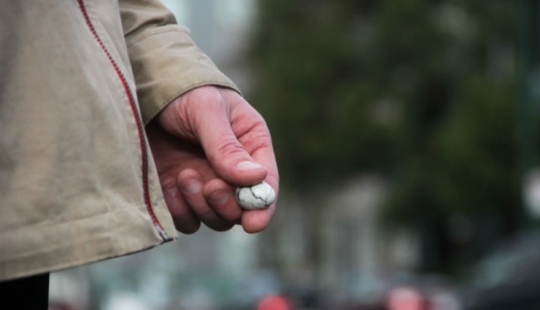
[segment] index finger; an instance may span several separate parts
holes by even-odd
[[[249,233],[255,233],[263,230],[268,226],[274,214],[279,194],[279,177],[278,168],[272,145],[270,134],[265,122],[261,121],[257,128],[253,128],[250,132],[238,137],[239,141],[255,161],[263,166],[267,169],[267,174],[265,180],[274,190],[276,195],[276,201],[266,209],[260,210],[248,210],[243,212],[242,219],[242,225],[245,231]]]

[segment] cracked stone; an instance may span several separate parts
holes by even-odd
[[[263,181],[263,182],[253,186],[249,187],[241,187],[237,188],[236,193],[236,197],[237,201],[241,207],[247,210],[255,210],[264,209],[270,206],[274,202],[276,197],[275,192],[271,186],[267,183]]]

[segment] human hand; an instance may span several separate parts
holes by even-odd
[[[236,186],[250,186],[266,180],[278,194],[279,178],[269,132],[263,118],[236,91],[210,86],[205,86],[189,91],[168,105],[147,127],[147,134],[157,168],[165,200],[174,220],[176,228],[182,233],[194,233],[199,229],[201,222],[214,230],[223,231],[230,229],[236,224],[241,224],[246,232],[253,233],[263,230],[269,223],[275,208],[275,202],[268,209],[244,211],[236,202],[234,192]]]

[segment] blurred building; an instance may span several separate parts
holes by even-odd
[[[187,0],[183,1],[173,0],[161,1],[170,8],[177,18],[179,24],[186,26],[191,30],[192,36],[199,47],[208,54],[217,65],[223,71],[237,83],[241,89],[245,90],[249,86],[246,71],[240,62],[242,50],[247,42],[248,36],[255,15],[257,0],[229,0],[225,1],[213,0]]]
[[[278,272],[288,288],[300,294],[316,295],[317,302],[323,302],[327,299],[337,300],[352,299],[370,302],[379,302],[384,299],[388,289],[400,275],[410,272],[418,266],[420,258],[420,237],[412,231],[402,229],[391,231],[381,223],[382,205],[389,190],[386,180],[379,175],[360,175],[310,197],[287,193],[282,194],[279,204],[281,211],[277,213],[269,232],[260,236],[265,246],[259,245],[262,254],[259,263],[263,265],[280,266]],[[265,261],[270,257],[274,258],[272,262]]]

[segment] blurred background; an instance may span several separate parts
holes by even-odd
[[[236,309],[279,310],[308,309],[409,310],[540,309],[540,235],[537,230],[540,213],[539,127],[540,89],[540,0],[353,0],[331,1],[307,0],[164,0],[182,24],[189,27],[197,44],[238,84],[248,99],[265,117],[272,133],[282,180],[279,209],[270,227],[262,233],[248,236],[239,227],[222,234],[205,229],[150,251],[51,275],[51,310],[223,310]]]

